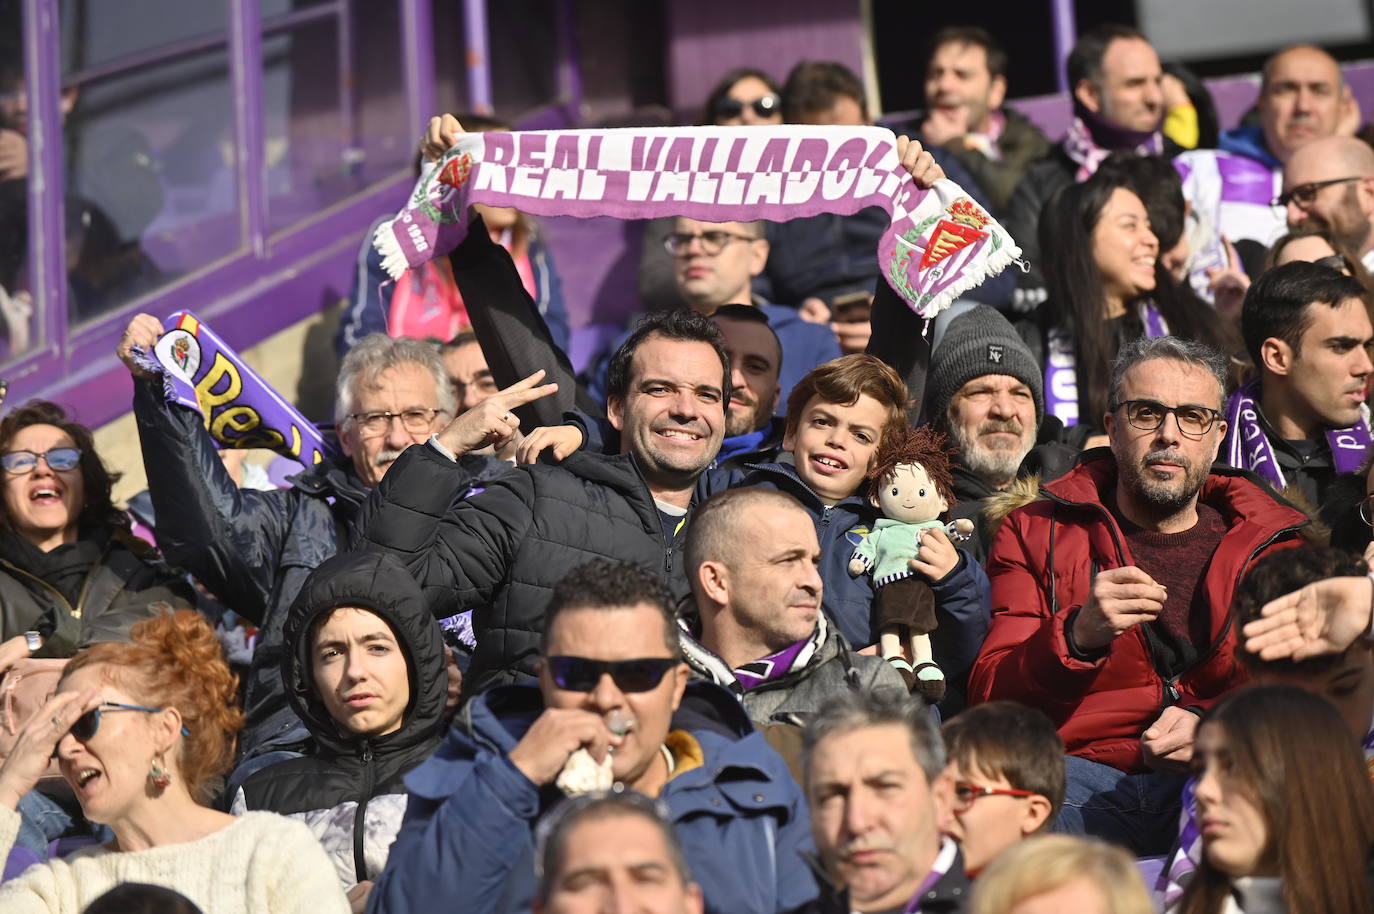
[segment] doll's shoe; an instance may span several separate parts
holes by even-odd
[[[915,688],[917,684],[917,680],[916,673],[908,662],[904,659],[900,657],[887,658],[887,662],[896,670],[901,677],[908,692],[912,692]]]
[[[943,673],[939,666],[932,662],[924,662],[914,667],[913,676],[915,683],[911,691],[920,695],[928,704],[934,704],[943,699],[946,691],[946,681]]]

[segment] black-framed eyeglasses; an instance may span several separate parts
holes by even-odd
[[[407,432],[418,434],[430,431],[434,418],[445,410],[437,408],[424,408],[414,407],[399,412],[377,411],[350,414],[346,418],[356,423],[362,431],[370,435],[382,434],[389,428],[392,420],[398,418]]]
[[[728,97],[717,99],[713,106],[713,115],[716,121],[720,121],[736,118],[741,116],[746,106],[750,107],[758,117],[765,118],[770,117],[780,112],[780,97],[775,94],[769,94],[749,102],[745,102],[739,99]]]
[[[11,451],[0,457],[0,466],[11,475],[26,475],[35,471],[39,459],[43,460],[53,472],[69,471],[76,468],[79,464],[82,453],[81,448],[59,447],[40,453],[24,450]]]
[[[953,788],[954,806],[956,812],[963,812],[968,810],[978,799],[989,796],[1008,796],[1020,798],[1031,797],[1037,795],[1034,791],[1006,788],[992,788],[967,782],[956,781]]]
[[[1200,438],[1209,432],[1221,417],[1220,411],[1198,405],[1186,404],[1174,407],[1170,407],[1153,400],[1139,399],[1125,401],[1114,407],[1123,409],[1128,423],[1135,428],[1144,431],[1154,431],[1160,428],[1169,414],[1173,414],[1180,432],[1189,438]]]
[[[1273,206],[1286,207],[1291,201],[1305,209],[1313,204],[1320,190],[1329,186],[1361,180],[1361,175],[1341,178],[1307,183],[1293,188],[1281,194],[1270,202]]]
[[[617,661],[601,661],[575,656],[553,656],[544,658],[554,682],[560,689],[582,692],[589,692],[596,688],[603,675],[610,674],[617,688],[624,693],[646,692],[656,688],[668,671],[674,668],[680,661],[670,658],[642,658]]]
[[[675,256],[685,253],[694,240],[699,241],[703,253],[709,256],[716,256],[733,240],[753,241],[758,239],[746,235],[719,230],[711,230],[699,234],[683,233],[672,233],[664,238],[664,248],[670,254]]]
[[[95,736],[100,728],[102,711],[136,711],[150,713],[161,713],[165,708],[134,705],[114,702],[103,702],[101,705],[84,713],[68,728],[71,735],[82,742],[88,742]],[[188,737],[192,735],[184,725],[181,729],[182,735]]]

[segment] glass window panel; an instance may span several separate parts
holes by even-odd
[[[228,12],[228,0],[120,0],[64,0],[61,4],[63,34],[64,72],[69,73],[115,61],[142,52],[187,40],[225,35]]]
[[[24,73],[24,52],[20,19],[17,11],[0,15],[0,363],[6,362],[37,344],[41,325],[36,314],[29,281],[32,247],[28,244],[27,207],[29,145],[27,139],[27,119],[28,103]]]
[[[276,233],[311,218],[327,208],[361,192],[411,164],[418,139],[408,127],[401,52],[400,16],[397,2],[345,4],[352,10],[347,21],[334,16],[263,37],[264,74],[263,93],[266,174],[269,193],[268,231]]]
[[[333,2],[335,0],[259,0],[260,18],[265,21],[270,20],[272,17]],[[376,0],[360,0],[358,1],[369,5]]]
[[[66,124],[69,311],[73,324],[102,315],[243,248],[234,144],[232,92],[227,51],[219,50],[121,73],[82,86]]]

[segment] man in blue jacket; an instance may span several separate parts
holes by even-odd
[[[555,589],[544,620],[538,686],[498,687],[470,701],[439,751],[405,778],[410,793],[406,815],[385,870],[368,900],[371,914],[440,910],[459,903],[466,914],[527,912],[535,892],[534,833],[540,820],[565,795],[615,786],[659,798],[668,810],[689,867],[705,893],[705,910],[717,914],[770,914],[795,910],[813,901],[818,888],[801,854],[813,849],[806,804],[781,759],[754,729],[736,700],[715,684],[690,682],[679,649],[669,595],[652,572],[635,565],[598,560],[573,570]]]
[[[679,216],[664,243],[673,258],[677,286],[689,308],[708,317],[724,306],[742,304],[756,307],[765,315],[783,350],[778,380],[779,400],[773,412],[780,412],[793,385],[811,369],[842,354],[835,337],[826,325],[804,320],[796,307],[756,302],[751,294],[751,281],[763,271],[770,254],[769,242],[764,238],[762,222],[707,223]],[[588,393],[599,402],[606,400],[609,357],[589,373]]]

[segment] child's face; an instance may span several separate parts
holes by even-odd
[[[948,504],[932,481],[924,468],[919,464],[899,464],[893,474],[883,481],[883,485],[879,492],[879,507],[885,517],[905,523],[920,523],[934,520],[948,509]]]
[[[796,428],[789,428],[783,442],[784,449],[792,453],[799,477],[829,505],[852,495],[859,490],[873,461],[887,417],[887,409],[876,399],[866,394],[861,394],[853,405],[836,404],[814,395],[802,411]]]

